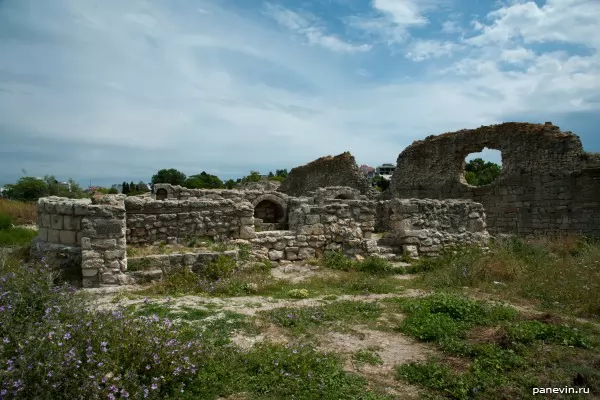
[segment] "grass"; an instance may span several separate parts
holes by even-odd
[[[234,330],[244,328],[247,318],[231,312],[208,315],[209,311],[188,308],[174,309],[161,304],[147,303],[136,309],[118,309],[111,311],[95,311],[67,286],[54,287],[45,266],[24,264],[21,260],[2,258],[0,262],[0,293],[1,299],[0,320],[0,390],[4,399],[25,398],[46,399],[69,398],[104,399],[118,398],[181,399],[255,398],[266,399],[388,399],[371,391],[363,378],[344,371],[342,360],[335,354],[323,352],[309,345],[282,345],[263,343],[243,352],[230,344],[228,338]],[[354,314],[369,314],[369,309],[362,310],[360,305],[345,304],[332,314],[354,310]]]
[[[308,333],[313,327],[321,325],[331,327],[342,326],[347,324],[366,323],[374,321],[381,316],[382,310],[380,306],[376,303],[370,303],[358,301],[335,301],[322,306],[282,307],[260,313],[264,319],[281,327],[286,328],[296,334]]]
[[[359,271],[371,274],[381,274],[383,275],[397,273],[398,269],[396,268],[388,261],[379,257],[373,256],[366,257],[364,260],[358,261],[345,256],[342,252],[335,252],[331,251],[325,253],[322,261],[322,265],[328,268],[337,270],[348,271]]]
[[[5,199],[0,198],[0,215],[3,215],[11,217],[16,225],[36,224],[37,220],[37,203],[33,202],[23,202]]]
[[[14,227],[4,230],[0,230],[0,246],[28,246],[37,235],[37,231],[25,228]]]
[[[240,245],[236,246],[228,244],[224,242],[216,242],[209,238],[193,238],[181,243],[168,245],[164,242],[155,245],[141,246],[127,246],[127,257],[141,257],[151,255],[160,255],[191,252],[196,252],[199,250],[206,250],[218,252],[223,252],[229,250],[238,250],[240,259],[246,261],[250,259],[250,247],[247,245]]]
[[[411,268],[415,272],[422,272],[422,276],[410,281],[420,288],[449,289],[473,288],[491,294],[497,298],[529,302],[551,311],[558,311],[585,318],[600,319],[600,244],[577,237],[570,238],[529,240],[513,239],[493,244],[487,254],[477,249],[464,249],[455,253],[448,253],[437,259],[425,259]]]
[[[429,389],[436,393],[458,399],[486,398],[493,399],[530,397],[532,387],[554,387],[575,386],[576,378],[580,376],[592,393],[600,393],[600,373],[597,367],[600,363],[597,352],[600,336],[596,330],[555,321],[525,320],[515,310],[505,306],[476,301],[456,294],[438,293],[426,297],[401,301],[402,308],[408,314],[397,329],[421,341],[434,343],[442,351],[443,357],[432,358],[425,363],[409,363],[396,366],[397,378]],[[462,359],[458,366],[452,369],[451,357]]]

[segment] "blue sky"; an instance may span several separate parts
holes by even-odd
[[[160,168],[177,168],[190,175],[204,170],[225,179],[241,177],[251,170],[267,171],[300,165],[324,155],[352,151],[358,162],[373,165],[394,161],[406,146],[429,135],[507,121],[551,122],[580,136],[587,151],[600,151],[600,0],[495,1],[491,0],[169,0],[52,0],[0,0],[0,184],[13,182],[26,171],[28,175],[55,174],[60,180],[71,177],[84,184],[109,184],[128,180],[147,180]]]

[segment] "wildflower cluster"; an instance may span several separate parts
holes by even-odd
[[[70,398],[105,399],[128,398],[162,398],[185,390],[202,366],[203,347],[194,334],[185,327],[155,316],[135,318],[125,314],[122,310],[93,312],[87,309],[85,303],[67,286],[54,287],[44,266],[27,266],[2,274],[0,281],[0,398],[64,398],[65,394]]]

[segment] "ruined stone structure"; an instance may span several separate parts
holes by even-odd
[[[31,252],[66,276],[87,286],[126,284],[148,278],[162,278],[178,267],[197,272],[221,253],[237,260],[238,252],[218,253],[198,249],[196,253],[174,254],[132,259],[133,271],[128,270],[126,246],[143,246],[164,243],[185,243],[207,238],[219,242],[250,245],[253,256],[275,262],[301,260],[319,256],[329,250],[338,250],[350,256],[377,256],[392,259],[405,255],[413,256],[436,255],[445,249],[463,245],[487,246],[491,233],[537,234],[550,232],[577,233],[600,236],[600,155],[585,153],[577,136],[549,124],[541,125],[508,123],[445,134],[414,143],[401,153],[389,190],[378,198],[359,173],[353,157],[347,153],[334,157],[326,157],[293,170],[278,190],[270,187],[246,190],[190,189],[158,183],[151,197],[130,197],[111,195],[92,200],[73,200],[54,197],[40,199],[38,205],[39,233]],[[502,151],[503,172],[498,180],[485,187],[470,187],[463,178],[464,159],[469,153],[481,151],[485,147]],[[137,269],[143,264],[153,268],[144,275]]]
[[[490,233],[505,233],[525,235],[555,233],[568,233],[600,236],[600,155],[584,152],[579,137],[569,132],[561,132],[559,128],[551,124],[505,123],[428,137],[422,141],[417,141],[405,149],[398,157],[396,170],[392,178],[388,198],[468,199],[483,204]],[[502,154],[502,175],[488,186],[474,187],[467,185],[463,175],[465,157],[470,153],[481,151],[484,147],[500,150]]]
[[[368,199],[357,190],[350,187],[320,188],[311,193],[312,197],[291,197],[279,192],[238,191],[234,190],[191,190],[169,185],[156,185],[154,198],[107,195],[97,200],[74,200],[54,197],[40,199],[38,205],[40,233],[31,252],[38,257],[44,256],[56,270],[68,271],[86,287],[142,282],[150,278],[159,279],[182,266],[197,272],[218,254],[200,250],[195,253],[173,254],[133,260],[135,266],[149,263],[153,269],[149,271],[128,270],[126,246],[142,246],[163,243],[186,243],[201,239],[211,239],[218,242],[250,245],[254,256],[276,262],[283,260],[303,260],[321,255],[328,250],[341,251],[348,255],[375,255],[393,259],[407,253],[412,256],[436,254],[448,246],[466,243],[486,244],[485,217],[481,205],[472,202],[413,200],[406,204],[399,200],[383,202],[387,217],[377,214],[376,201]],[[380,240],[373,236],[377,219],[389,219],[389,231]],[[163,190],[166,195],[163,201],[159,190]],[[237,253],[228,255],[237,258]]]
[[[286,179],[282,183],[278,190],[291,196],[304,196],[308,193],[322,188],[336,186],[346,186],[357,190],[362,194],[374,198],[377,194],[373,189],[365,177],[361,173],[356,163],[355,158],[348,152],[335,156],[329,156],[320,158],[305,165],[293,168]]]

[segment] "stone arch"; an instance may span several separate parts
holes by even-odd
[[[168,197],[168,191],[164,188],[158,188],[156,191],[156,200],[166,200]]]
[[[266,223],[277,223],[281,224],[285,222],[287,215],[287,203],[281,198],[272,194],[264,194],[255,199],[252,203],[254,210],[254,217],[262,219]]]

